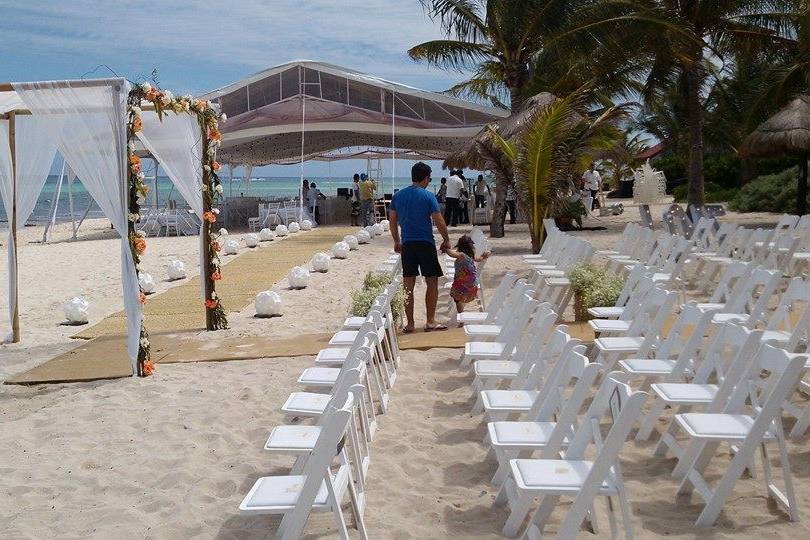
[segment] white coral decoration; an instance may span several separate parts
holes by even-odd
[[[266,290],[257,294],[255,301],[256,315],[263,317],[279,316],[282,315],[283,309],[283,304],[281,296],[277,292]]]
[[[141,84],[141,87],[142,91],[147,92],[151,91],[152,87],[149,83],[145,82]]]
[[[319,252],[312,257],[311,264],[313,271],[325,273],[329,270],[330,257],[327,253]]]
[[[275,238],[275,234],[270,228],[264,228],[259,231],[259,238],[261,242],[271,241]]]
[[[233,255],[238,253],[239,249],[239,244],[236,240],[230,239],[225,242],[223,246],[223,250],[224,254],[229,255]]]
[[[288,231],[291,233],[296,233],[300,231],[301,229],[300,225],[296,222],[292,222],[288,224]]]
[[[368,230],[360,229],[356,235],[357,240],[359,244],[368,244],[372,237]]]
[[[357,237],[353,235],[345,235],[343,241],[349,246],[350,250],[357,250],[359,247],[359,243]]]
[[[371,226],[375,235],[381,235],[383,234],[384,230],[383,226],[379,223],[376,223]]]
[[[299,266],[295,266],[290,271],[288,275],[288,281],[291,288],[296,289],[302,289],[307,287],[309,279],[309,272],[306,268]]]
[[[222,236],[228,235],[228,231],[224,227],[219,229],[219,235]]]
[[[384,219],[379,222],[380,226],[381,225],[383,232],[385,232],[389,231],[390,227],[390,222],[388,219]]]
[[[276,236],[283,237],[287,235],[289,231],[288,230],[287,226],[283,225],[278,225],[275,230],[275,232]]]
[[[332,254],[334,258],[340,259],[344,259],[348,258],[350,249],[349,245],[343,241],[338,241],[332,248]]]
[[[250,233],[246,235],[244,239],[245,243],[248,248],[254,248],[258,246],[259,242],[259,238],[256,234]]]
[[[173,281],[186,278],[187,276],[186,270],[183,262],[179,260],[174,260],[169,263],[167,271],[169,280]]]
[[[84,323],[88,322],[89,314],[89,303],[81,297],[75,297],[64,303],[63,308],[66,319],[71,323]]]
[[[141,292],[146,294],[150,294],[154,292],[155,288],[155,283],[153,278],[150,273],[143,272],[138,273],[138,279],[139,285]]]
[[[313,225],[311,221],[306,219],[302,221],[300,226],[302,231],[307,231],[311,230]]]
[[[139,229],[134,233],[139,237],[142,238],[148,237],[146,231]]]
[[[366,231],[372,239],[374,238],[376,234],[372,226],[367,226],[362,229],[362,230]]]

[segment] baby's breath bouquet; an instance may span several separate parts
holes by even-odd
[[[590,318],[587,312],[588,308],[614,305],[618,298],[624,285],[624,279],[617,275],[610,274],[603,269],[591,264],[581,264],[573,267],[569,274],[569,278],[574,294],[574,309],[576,321],[583,321]]]
[[[381,294],[387,286],[391,283],[392,279],[391,275],[386,273],[376,273],[368,272],[363,282],[362,288],[351,292],[352,303],[350,311],[352,315],[365,317],[372,308],[375,298]],[[395,321],[398,325],[402,319],[407,293],[404,288],[401,286],[391,300],[391,310]]]

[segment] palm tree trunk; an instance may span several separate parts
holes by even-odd
[[[696,64],[685,68],[687,116],[689,145],[688,168],[688,204],[700,205],[704,203],[703,141],[703,133],[704,113],[700,96],[700,92],[703,79],[700,66]]]
[[[500,238],[505,236],[505,223],[507,208],[505,199],[507,190],[509,185],[514,179],[504,175],[500,175],[495,172],[496,182],[495,191],[496,199],[493,210],[492,220],[490,226],[490,237],[495,238]],[[509,86],[510,100],[510,109],[513,114],[519,107],[522,102],[520,92],[520,88],[516,86]],[[523,82],[525,83],[525,77]]]

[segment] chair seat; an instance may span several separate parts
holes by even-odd
[[[792,255],[793,259],[806,260],[810,260],[810,252],[797,252]]]
[[[697,303],[696,308],[702,312],[712,311],[722,309],[726,306],[722,303],[716,303],[706,302],[704,303]]]
[[[553,264],[543,264],[537,263],[535,264],[531,264],[531,267],[536,270],[552,270],[557,269],[557,265]]]
[[[729,322],[740,323],[744,323],[751,317],[747,314],[739,313],[715,313],[712,318],[712,322],[716,324],[721,324]]]
[[[559,277],[557,278],[553,277],[545,280],[546,285],[555,286],[570,286],[570,280],[567,278]]]
[[[351,346],[354,342],[359,332],[355,330],[342,330],[335,333],[328,343],[331,345],[340,345]]]
[[[651,278],[654,283],[667,282],[671,280],[672,276],[672,274],[668,273],[653,273],[651,277]]]
[[[600,351],[611,352],[633,352],[639,350],[644,340],[644,337],[601,337],[594,340],[595,345]]]
[[[285,414],[294,414],[302,416],[319,416],[323,413],[331,397],[331,394],[325,394],[306,392],[292,392],[281,409]]]
[[[464,326],[464,332],[469,337],[496,337],[501,333],[502,327],[501,325],[489,324],[469,324]]]
[[[341,368],[333,367],[312,367],[304,370],[299,378],[297,383],[312,386],[327,386],[331,387],[336,381],[341,370]]]
[[[311,451],[314,447],[315,443],[321,432],[321,426],[299,425],[281,425],[274,428],[268,438],[263,449],[270,451],[287,451],[296,452]]]
[[[783,331],[779,331],[767,330],[763,332],[761,340],[764,342],[785,342],[789,341],[792,337],[790,333]]]
[[[591,316],[602,319],[617,318],[621,316],[624,311],[624,307],[607,306],[603,307],[593,307],[588,309],[588,312]]]
[[[636,375],[666,375],[671,373],[676,363],[676,360],[642,359],[626,359],[619,361],[620,366],[628,373]]]
[[[620,252],[615,250],[596,250],[594,253],[597,255],[603,256],[618,255],[620,254]]]
[[[551,269],[538,269],[537,273],[545,277],[564,277],[567,273],[563,270]]]
[[[547,444],[556,425],[556,422],[543,422],[500,421],[487,423],[487,427],[490,440],[493,447],[536,447],[541,448]]]
[[[257,479],[250,491],[239,506],[241,513],[279,513],[294,508],[306,480],[306,476],[300,475],[291,475],[287,476],[270,476]],[[326,506],[328,498],[326,484],[322,482],[313,505],[322,507]]]
[[[319,351],[319,352],[315,359],[315,364],[326,364],[330,365],[341,364],[349,357],[350,348],[327,348]]]
[[[497,358],[503,355],[505,344],[501,342],[469,342],[465,344],[465,356],[476,358]]]
[[[456,318],[458,323],[469,324],[480,324],[485,323],[489,315],[487,312],[468,312],[464,311],[466,312],[459,313]]]
[[[671,404],[698,404],[711,403],[718,391],[718,386],[714,384],[697,384],[675,383],[658,383],[650,386],[662,400]]]
[[[625,332],[630,329],[630,321],[611,319],[593,319],[588,321],[588,324],[592,327],[595,332]]]
[[[475,362],[474,367],[475,375],[481,377],[513,377],[517,375],[521,367],[521,363],[515,361],[489,360],[480,360]]]
[[[754,423],[754,418],[747,415],[715,413],[684,413],[675,415],[675,419],[688,434],[694,438],[712,440],[744,440]],[[766,439],[774,439],[774,434],[769,430],[766,434]]]
[[[529,411],[532,407],[535,400],[540,393],[537,391],[515,390],[486,390],[481,392],[482,401],[484,405],[485,410],[497,412],[516,412]]]
[[[552,494],[566,494],[579,492],[583,486],[593,465],[592,461],[587,461],[555,459],[514,459],[509,461],[511,470],[519,489],[535,491]],[[600,495],[616,494],[616,485],[607,477],[600,486]]]
[[[366,320],[366,317],[356,316],[350,316],[345,319],[342,327],[346,330],[358,330],[363,324]]]

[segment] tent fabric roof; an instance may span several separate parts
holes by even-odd
[[[0,114],[5,114],[11,111],[22,110],[27,110],[27,107],[17,93],[16,91],[4,91],[0,92]]]
[[[397,147],[444,157],[479,131],[483,125],[508,115],[504,110],[471,103],[443,94],[418,89],[334,65],[309,61],[294,61],[264,71],[201,96],[216,102],[229,119],[222,127],[223,143],[219,156],[221,161],[234,164],[264,165],[270,163],[289,163],[301,158],[302,116],[304,121],[304,159],[310,158],[334,150],[351,147],[390,147],[392,143],[392,124],[395,124],[395,139]]]

